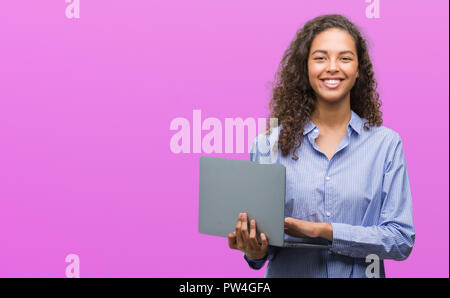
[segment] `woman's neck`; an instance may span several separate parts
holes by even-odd
[[[347,127],[352,115],[349,101],[344,101],[333,103],[325,103],[319,100],[316,103],[315,109],[311,116],[311,120],[314,124],[320,128],[324,129],[335,130],[339,130]]]

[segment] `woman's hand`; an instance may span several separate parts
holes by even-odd
[[[312,238],[321,237],[326,239],[332,241],[333,236],[332,235],[332,225],[325,223],[320,223],[305,221],[288,217],[285,220],[284,230],[286,234],[294,237],[307,238]]]
[[[230,248],[239,250],[245,253],[245,255],[251,259],[256,260],[262,259],[266,256],[268,248],[268,240],[265,234],[263,233],[260,234],[262,244],[259,244],[256,235],[256,224],[255,220],[250,220],[250,234],[248,231],[248,221],[246,213],[240,213],[237,222],[236,226],[235,231],[228,235],[228,243]]]

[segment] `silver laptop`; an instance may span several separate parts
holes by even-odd
[[[234,231],[239,213],[247,212],[249,221],[255,218],[257,227],[257,236],[263,231],[269,239],[269,245],[283,247],[296,247],[329,248],[330,246],[326,239],[314,238],[295,238],[297,241],[285,241],[284,225],[285,209],[286,169],[282,164],[260,164],[255,162],[202,156],[200,160],[199,214],[199,233],[227,237],[229,233]]]

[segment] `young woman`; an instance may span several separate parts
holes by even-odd
[[[328,239],[331,249],[303,248],[285,248],[269,246],[267,237],[261,232],[259,243],[256,236],[256,222],[252,220],[248,229],[247,214],[240,214],[235,229],[228,237],[229,248],[244,251],[244,257],[252,269],[260,269],[269,260],[265,277],[348,277],[385,276],[384,259],[404,260],[410,255],[416,237],[413,224],[411,193],[406,163],[401,138],[396,132],[382,125],[382,118],[374,74],[366,43],[356,26],[342,15],[324,15],[307,22],[283,56],[277,76],[270,105],[272,118],[278,118],[279,126],[256,138],[250,158],[254,162],[266,161],[283,164],[286,168],[285,236],[289,242],[306,237]],[[262,154],[260,148],[270,145],[270,154]]]

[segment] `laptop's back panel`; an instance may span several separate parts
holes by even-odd
[[[284,228],[285,178],[285,166],[277,164],[260,164],[247,161],[208,157],[200,157],[199,213],[199,233],[226,237],[229,233],[234,231],[239,212],[247,212],[250,219],[256,219],[258,233],[263,232],[267,235],[270,245],[283,246]]]

